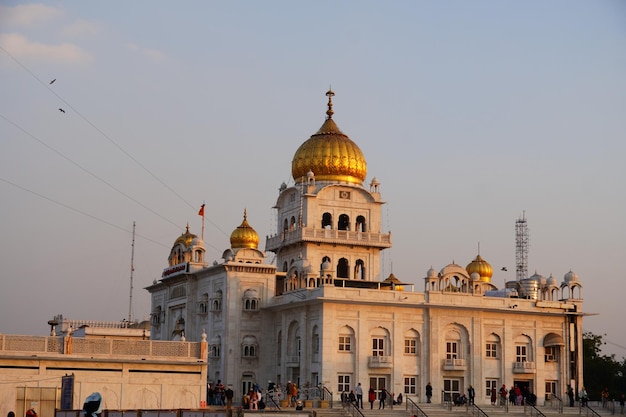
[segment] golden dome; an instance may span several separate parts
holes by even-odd
[[[174,246],[175,246],[180,243],[181,244],[186,247],[190,246],[194,238],[197,238],[197,235],[193,234],[189,232],[189,225],[187,225],[186,228],[186,232],[181,234],[176,240],[173,245]]]
[[[480,280],[486,282],[490,282],[493,272],[491,265],[486,261],[478,254],[475,259],[466,266],[466,270],[470,276],[475,272],[479,274]]]
[[[310,170],[318,181],[338,181],[356,184],[362,184],[365,179],[367,171],[367,165],[363,154],[359,147],[346,135],[340,131],[333,119],[332,101],[333,91],[329,90],[326,94],[329,98],[327,114],[327,118],[319,130],[300,146],[294,155],[292,162],[292,175],[296,183],[302,182]]]
[[[244,218],[240,226],[237,227],[232,233],[230,237],[231,248],[235,249],[238,248],[250,248],[257,249],[259,242],[259,237],[256,231],[248,224],[247,219],[247,212],[248,211],[244,210]]]

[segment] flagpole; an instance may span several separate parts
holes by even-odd
[[[201,237],[202,241],[204,241],[204,237],[205,221],[205,212],[204,214],[205,207],[205,203],[203,203],[198,213],[202,218],[202,222]]]

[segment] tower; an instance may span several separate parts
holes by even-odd
[[[529,238],[529,233],[524,211],[522,217],[515,222],[516,242],[516,280],[519,281],[528,277],[528,260]]]
[[[383,201],[380,196],[378,180],[373,179],[369,190],[363,186],[367,171],[366,161],[360,148],[339,129],[333,118],[333,90],[326,92],[328,99],[328,107],[325,120],[321,128],[300,146],[295,153],[292,162],[292,175],[295,184],[291,187],[282,187],[275,207],[277,211],[277,234],[266,239],[266,250],[275,253],[277,269],[285,274],[283,292],[329,284],[341,286],[352,285],[357,281],[381,281],[380,270],[380,252],[391,245],[391,235],[381,231]]]

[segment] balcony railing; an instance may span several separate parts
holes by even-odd
[[[299,366],[300,362],[300,356],[296,356],[298,355],[294,356],[287,356],[286,359],[286,365],[289,366]]]
[[[362,232],[332,229],[328,229],[305,227],[284,231],[280,234],[266,238],[266,251],[275,251],[281,247],[302,241],[307,242],[337,244],[337,243],[354,245],[355,246],[365,246],[381,248],[391,248],[391,234],[387,233]]]
[[[443,368],[443,370],[452,370],[450,371],[459,370],[466,370],[466,360],[464,359],[455,358],[451,359],[444,359]]]
[[[368,366],[371,368],[388,368],[392,367],[393,363],[393,358],[390,356],[369,356],[368,359]]]
[[[514,362],[513,365],[513,373],[535,373],[535,363],[526,361],[527,362]]]

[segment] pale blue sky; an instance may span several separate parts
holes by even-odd
[[[0,189],[2,197],[0,333],[47,334],[47,320],[59,312],[72,319],[119,320],[128,316],[132,221],[137,221],[132,318],[147,318],[151,306],[144,287],[161,276],[171,245],[189,222],[193,233],[200,234],[199,205],[207,201],[206,243],[209,261],[220,258],[246,207],[249,221],[262,238],[276,231],[273,207],[281,182],[290,183],[292,154],[323,123],[328,85],[335,91],[335,121],[360,146],[368,162],[367,184],[376,175],[386,204],[383,223],[393,234],[394,247],[383,255],[383,277],[392,273],[422,291],[424,275],[431,266],[438,270],[454,260],[465,267],[479,252],[495,269],[493,280],[500,287],[515,271],[514,222],[525,210],[531,234],[529,270],[561,281],[570,268],[580,276],[586,311],[600,314],[586,319],[584,329],[606,336],[605,352],[626,356],[624,278],[620,263],[626,255],[626,164],[626,3],[619,1],[266,1],[2,2],[0,8]]]

